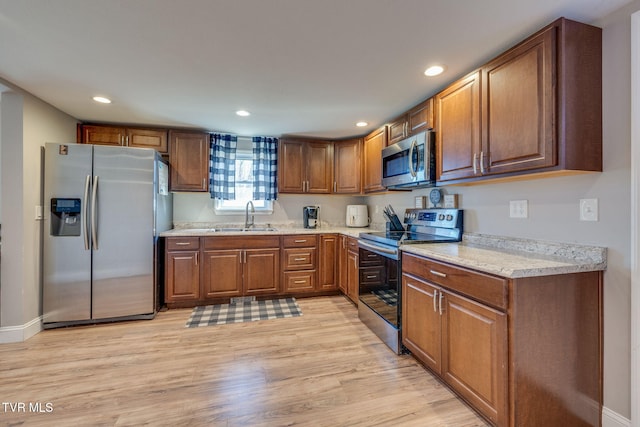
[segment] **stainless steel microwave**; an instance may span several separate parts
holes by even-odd
[[[435,186],[435,134],[431,131],[425,131],[412,136],[387,147],[382,150],[382,184],[388,188],[413,188]]]

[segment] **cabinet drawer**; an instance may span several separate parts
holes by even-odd
[[[317,246],[317,235],[285,235],[283,238],[283,247],[287,248],[304,247],[313,247]]]
[[[280,248],[280,236],[269,236],[265,235],[259,236],[243,236],[215,236],[205,237],[203,245],[205,250],[220,249],[252,249],[275,248]]]
[[[359,247],[358,248],[358,243],[357,239],[352,237],[348,237],[347,242],[348,249],[354,252],[357,252]]]
[[[308,270],[316,268],[316,248],[305,248],[301,249],[284,249],[284,270]]]
[[[315,290],[315,284],[316,270],[312,271],[290,272],[284,272],[284,288],[285,292],[311,291]]]
[[[508,280],[486,274],[412,255],[404,253],[402,260],[402,271],[441,286],[455,291],[500,309],[506,310],[507,304]]]
[[[199,249],[200,245],[200,237],[168,237],[167,240],[167,250],[195,250]]]

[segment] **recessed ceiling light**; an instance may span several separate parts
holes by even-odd
[[[111,100],[105,97],[98,96],[94,96],[93,99],[95,101],[100,103],[109,104],[111,103]]]
[[[439,65],[433,65],[435,66],[431,66],[425,70],[424,74],[427,76],[436,76],[440,74],[444,71],[444,67]]]
[[[368,122],[362,121],[358,122],[356,124],[357,127],[364,127],[368,126]]]
[[[238,116],[245,117],[250,115],[250,113],[248,111],[244,110],[239,110],[235,112]]]

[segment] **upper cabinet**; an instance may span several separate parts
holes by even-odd
[[[140,128],[111,126],[105,125],[79,125],[79,129],[80,143],[99,145],[105,145],[122,146],[142,148],[151,148],[155,149],[162,154],[168,154],[167,129]]]
[[[399,141],[424,130],[433,128],[434,124],[433,115],[433,98],[429,98],[420,104],[414,107],[406,113],[401,116],[388,125],[388,146]]]
[[[181,191],[204,192],[208,191],[209,171],[209,151],[210,137],[208,133],[202,132],[169,131],[170,145],[170,154],[169,159],[171,168],[170,191]]]
[[[340,194],[359,194],[362,190],[362,138],[334,142],[334,183],[333,192]]]
[[[601,29],[561,18],[469,75],[451,85],[435,97],[437,156],[437,181],[447,183],[535,172],[555,173],[569,171],[602,171],[602,97]]]
[[[364,192],[377,192],[387,190],[382,184],[382,149],[387,146],[387,127],[383,126],[370,134],[364,138],[364,150],[363,173],[363,188]]]
[[[291,139],[284,138],[280,140],[278,164],[279,185],[278,192],[283,193],[305,193],[328,194],[332,192],[333,184],[333,145],[330,141],[313,140]]]

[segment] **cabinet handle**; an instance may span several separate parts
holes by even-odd
[[[129,137],[127,134],[126,139],[126,144],[124,145],[128,146],[129,144]]]
[[[444,273],[442,273],[434,270],[430,270],[430,273],[436,276],[443,277],[441,278],[445,278],[448,276]]]
[[[477,173],[477,153],[474,152],[473,157],[473,174],[476,175]]]
[[[295,258],[294,261],[304,261],[307,259],[305,258]]]
[[[247,252],[245,251],[243,253],[244,261],[245,265],[247,262]]]
[[[337,183],[338,182],[334,181],[333,192],[336,193],[337,191]]]
[[[305,239],[298,239],[293,241],[295,242],[293,243],[305,243],[308,241]]]
[[[197,251],[195,254],[195,265],[197,266],[199,263],[199,254]]]
[[[374,279],[378,277],[377,275],[367,275],[366,278],[369,279]]]
[[[206,187],[206,178],[203,178],[203,182],[202,187],[204,190]]]
[[[123,136],[125,135],[121,136],[121,140],[120,145],[123,146],[124,146],[124,140],[125,136]]]
[[[190,242],[178,242],[174,244],[176,244],[176,246],[186,246],[190,245]]]
[[[376,258],[379,256],[375,254],[368,254],[367,257],[370,258]]]
[[[294,281],[294,284],[302,284],[306,283],[306,280],[298,280]]]
[[[433,297],[433,308],[434,312],[437,312],[437,297],[438,291],[436,290],[434,290]]]
[[[443,296],[444,296],[442,291],[440,291],[439,294],[439,313],[442,317],[443,312],[442,308],[442,304]]]
[[[484,167],[484,153],[485,152],[481,151],[480,156],[480,169],[482,176],[485,172]]]

